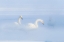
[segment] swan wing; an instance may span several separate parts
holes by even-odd
[[[29,26],[34,26],[34,24],[32,23],[28,23]]]
[[[32,23],[28,23],[29,28],[36,28],[36,26]]]
[[[17,22],[13,22],[17,25],[19,24]]]
[[[32,23],[28,23],[28,25],[34,25]]]

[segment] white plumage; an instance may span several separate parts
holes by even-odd
[[[18,20],[18,22],[13,22],[17,25],[20,25],[21,23],[21,19],[23,19],[21,15]]]
[[[42,22],[40,23],[44,24],[44,21],[41,19],[37,19],[34,24],[32,23],[28,23],[29,28],[34,29],[38,28],[38,22]]]

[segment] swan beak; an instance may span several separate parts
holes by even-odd
[[[42,23],[43,25],[45,24],[43,23]]]
[[[24,19],[22,18],[21,18],[22,20]]]

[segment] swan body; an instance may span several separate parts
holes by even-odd
[[[17,25],[20,25],[21,23],[21,19],[23,19],[21,15],[18,20],[19,21],[14,23]]]
[[[40,23],[44,24],[44,21],[41,19],[37,19],[34,24],[32,23],[28,23],[29,28],[34,29],[38,28],[38,22],[42,22]]]
[[[30,28],[36,28],[39,27],[34,25],[36,24],[31,23],[28,24]]]

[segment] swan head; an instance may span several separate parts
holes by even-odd
[[[38,19],[38,21],[40,21],[44,26],[44,21],[42,19]]]
[[[38,19],[35,21],[40,22],[44,25],[44,21],[42,19]]]
[[[44,21],[42,20],[41,21],[41,22],[44,26]]]
[[[23,17],[21,16],[20,17],[23,21]]]

